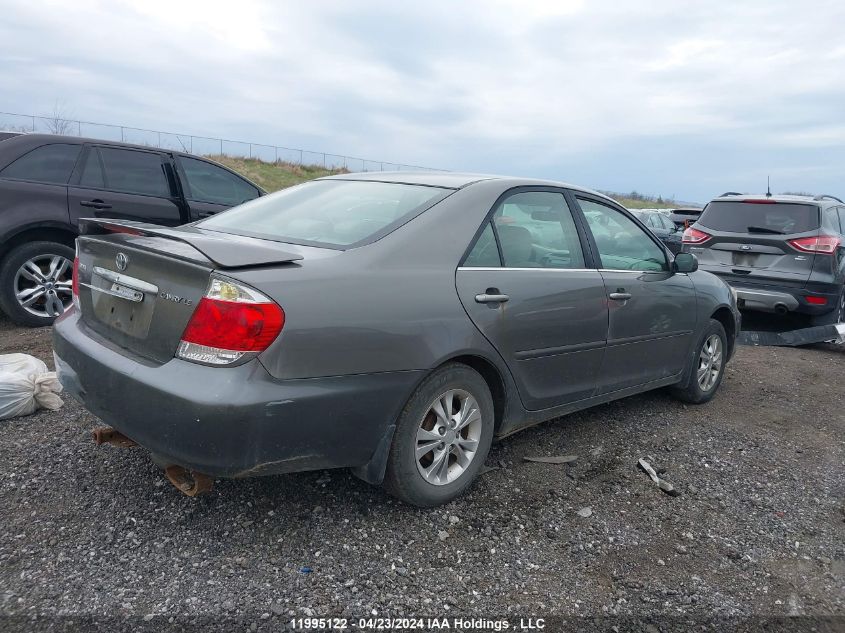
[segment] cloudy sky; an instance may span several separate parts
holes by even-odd
[[[480,1],[386,2],[238,0],[33,1],[0,0],[0,111],[46,114],[59,102],[66,112],[85,120],[290,146],[449,169],[555,178],[606,190],[643,192],[702,202],[726,190],[761,191],[770,173],[774,191],[796,190],[845,194],[845,5],[840,1],[747,0],[586,2],[575,0],[530,2]]]

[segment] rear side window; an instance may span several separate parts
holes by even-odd
[[[11,178],[55,184],[67,184],[82,146],[71,144],[50,144],[36,148],[16,160],[0,172],[0,177]]]
[[[698,219],[698,224],[718,231],[756,234],[790,234],[810,231],[819,229],[819,209],[816,205],[766,202],[716,201],[710,203]]]
[[[197,224],[201,228],[280,241],[338,248],[369,242],[380,238],[447,196],[453,190],[428,186],[366,181],[319,180],[309,182],[266,196],[261,197],[214,216]]]
[[[97,148],[92,148],[89,152],[85,160],[80,178],[80,186],[100,189],[105,188],[105,181],[100,157]]]
[[[224,205],[229,206],[234,206],[258,197],[259,191],[248,183],[225,169],[201,160],[185,157],[178,157],[187,181],[186,194],[190,200]]]
[[[488,222],[466,259],[463,265],[466,267],[501,267],[501,260],[493,231],[492,225]]]
[[[102,160],[106,185],[109,190],[121,192],[161,197],[170,197],[170,188],[164,170],[164,166],[160,155],[156,153],[103,147],[98,149]]]

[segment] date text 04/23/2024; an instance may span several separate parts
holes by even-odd
[[[334,630],[339,631],[353,629],[364,631],[458,630],[463,631],[505,631],[510,630],[537,631],[545,629],[545,622],[543,618],[521,618],[515,622],[504,619],[470,618],[457,617],[451,618],[440,617],[424,618],[382,618],[378,617],[356,618],[308,618],[295,618],[290,621],[290,626],[295,630]]]

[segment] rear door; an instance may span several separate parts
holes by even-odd
[[[697,256],[701,268],[719,275],[729,281],[749,284],[784,283],[802,287],[807,281],[813,268],[814,254],[797,251],[787,241],[817,235],[820,227],[820,210],[816,204],[785,203],[767,199],[749,199],[733,201],[712,201],[693,227],[708,236],[701,243],[688,245],[689,251]]]
[[[529,410],[538,410],[586,398],[594,394],[605,345],[608,313],[601,274],[585,262],[584,235],[561,190],[530,188],[522,188],[509,192],[497,203],[456,275],[458,293],[466,311],[479,329],[501,354],[512,371],[523,403]]]
[[[666,253],[657,240],[634,221],[627,213],[605,201],[578,193],[577,201],[585,216],[600,263],[609,311],[608,337],[599,380],[599,393],[605,393],[639,385],[676,375],[684,369],[696,323],[696,295],[694,285],[686,274],[672,273]]]
[[[93,145],[89,147],[77,168],[68,191],[68,201],[71,219],[74,224],[82,217],[127,219],[169,226],[174,226],[190,221],[189,216],[184,212],[175,188],[175,181],[168,156],[160,152],[118,147]]]
[[[251,183],[223,167],[198,158],[178,155],[176,159],[182,190],[190,211],[192,220],[202,219],[258,197],[261,191]]]

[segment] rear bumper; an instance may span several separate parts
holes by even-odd
[[[836,308],[841,286],[820,284],[813,284],[812,289],[786,284],[768,284],[743,282],[714,273],[735,289],[737,293],[738,307],[742,310],[748,310],[775,313],[783,313],[790,312],[811,315],[823,315]],[[808,296],[826,298],[826,303],[822,305],[811,304],[807,300]]]
[[[68,312],[53,328],[57,372],[64,388],[95,415],[156,455],[160,462],[177,465],[216,477],[240,477],[336,467],[353,467],[367,464],[423,372],[411,371],[280,381],[273,379],[258,361],[231,368],[209,367],[175,359],[158,366],[130,358],[89,332],[75,311]]]

